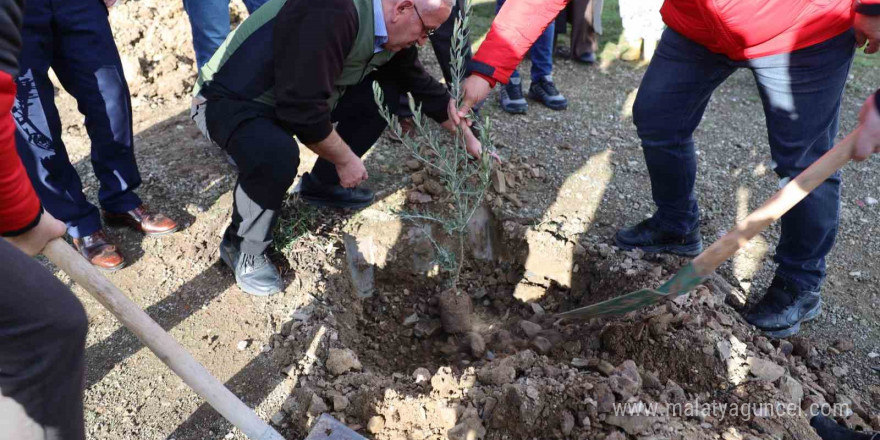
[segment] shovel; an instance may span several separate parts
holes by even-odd
[[[668,281],[656,289],[642,289],[599,303],[558,314],[557,317],[585,319],[607,315],[621,315],[686,293],[704,281],[713,271],[734,254],[751,239],[788,211],[814,189],[851,160],[858,129],[841,141],[803,172],[776,193],[758,209],[741,221],[730,231],[681,269]]]
[[[250,440],[285,440],[282,436],[261,419],[247,406],[214,377],[175,340],[122,292],[101,274],[77,252],[61,239],[57,238],[49,242],[43,251],[44,255],[85,289],[131,331],[164,363],[226,419],[241,430]]]

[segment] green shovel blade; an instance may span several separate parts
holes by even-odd
[[[704,281],[705,277],[699,276],[691,262],[678,271],[672,278],[657,289],[642,289],[592,305],[583,307],[556,315],[561,318],[571,318],[588,319],[594,317],[612,315],[620,315],[652,305],[664,300],[673,298],[686,293]]]

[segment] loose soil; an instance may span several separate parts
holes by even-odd
[[[880,386],[874,367],[878,351],[878,273],[871,264],[880,252],[880,239],[875,235],[880,195],[876,159],[846,167],[838,243],[828,259],[829,275],[823,291],[827,310],[791,341],[767,341],[743,321],[737,310],[759,298],[773,273],[772,247],[779,237],[778,225],[770,228],[720,269],[718,277],[675,301],[624,316],[580,322],[558,321],[552,315],[644,287],[656,287],[686,262],[682,258],[623,252],[611,246],[614,230],[649,216],[653,209],[648,178],[629,110],[645,66],[613,61],[599,68],[557,59],[553,78],[571,103],[568,111],[552,112],[531,101],[527,115],[507,116],[491,100],[483,111],[492,118],[502,164],[495,172],[489,201],[494,247],[473,251],[458,288],[474,303],[469,331],[452,334],[442,330],[440,295],[446,288],[433,266],[431,246],[391,213],[414,202],[411,193],[432,194],[424,174],[407,166],[407,152],[383,137],[365,161],[379,200],[361,212],[315,211],[292,198],[285,204],[284,219],[272,256],[288,283],[282,295],[256,299],[237,290],[231,272],[219,262],[217,246],[230,215],[235,174],[222,153],[203,139],[188,118],[188,95],[195,73],[189,25],[179,2],[129,1],[113,9],[111,17],[133,95],[137,157],[144,182],[139,192],[147,203],[181,221],[184,230],[161,239],[146,239],[126,229],[108,229],[128,258],[129,266],[109,277],[236,394],[291,439],[304,438],[315,416],[327,411],[368,437],[380,439],[507,439],[815,438],[804,416],[755,417],[656,413],[648,417],[615,417],[614,404],[702,402],[734,404],[827,402],[849,404],[845,424],[879,430]],[[242,439],[242,434],[225,422],[80,288],[58,272],[82,299],[88,311],[86,418],[88,439]],[[776,191],[758,93],[748,72],[738,72],[716,91],[696,136],[699,154],[698,195],[703,213],[701,231],[709,243]],[[58,90],[67,147],[90,198],[95,200],[98,186],[90,167],[88,140],[72,97]],[[841,118],[841,134],[855,127],[860,102],[880,84],[877,59],[858,56],[845,92]],[[367,260],[353,266],[348,237],[373,244]],[[368,290],[354,289],[352,266],[373,278]],[[304,151],[300,173],[308,170],[315,156]],[[436,72],[434,56],[426,50],[422,60]],[[480,1],[476,9],[485,16],[492,4]],[[244,7],[234,4],[233,18],[240,22]],[[426,206],[443,207],[442,194]]]

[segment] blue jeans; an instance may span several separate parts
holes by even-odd
[[[226,38],[230,31],[229,0],[183,0],[184,8],[188,15],[191,23],[193,44],[196,55],[197,65],[199,69],[207,63]],[[248,12],[252,13],[269,0],[242,0]]]
[[[133,191],[142,183],[133,151],[132,118],[130,96],[104,4],[94,0],[29,0],[25,5],[20,58],[20,74],[16,80],[18,90],[12,114],[17,126],[16,147],[36,192],[47,211],[67,224],[69,234],[76,238],[90,235],[102,227],[98,210],[83,194],[81,181],[67,154],[62,138],[62,126],[54,100],[54,88],[47,71],[52,68],[62,85],[77,101],[78,109],[85,117],[85,127],[91,141],[91,161],[100,185],[98,196],[101,207],[112,212],[124,212],[136,208],[142,202]]]
[[[833,146],[838,129],[838,118],[842,94],[854,53],[854,35],[851,30],[821,43],[793,52],[737,62],[723,55],[714,53],[668,28],[663,34],[654,57],[643,78],[633,109],[633,118],[641,140],[652,186],[652,194],[657,210],[653,217],[655,224],[669,231],[686,233],[699,225],[699,212],[694,187],[697,167],[693,136],[713,91],[738,68],[750,68],[756,81],[766,117],[771,157],[776,164],[775,172],[781,179],[794,178]],[[841,178],[836,173],[781,218],[781,236],[774,259],[778,275],[807,289],[819,289],[825,275],[825,257],[833,246],[838,226]]]
[[[533,81],[552,74],[553,66],[552,51],[553,53],[553,42],[555,31],[555,22],[552,20],[550,24],[532,46],[529,52],[529,57],[532,62],[531,77]],[[506,0],[496,0],[496,14],[500,9]],[[516,69],[511,76],[513,78],[519,77],[519,73]]]

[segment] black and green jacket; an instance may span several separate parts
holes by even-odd
[[[412,92],[422,103],[427,114],[440,122],[446,120],[445,109],[449,98],[445,87],[429,76],[419,63],[417,48],[413,47],[397,53],[382,51],[375,53],[373,0],[270,0],[242,23],[226,40],[200,72],[194,92],[208,99],[229,99],[250,101],[274,107],[277,121],[306,144],[323,140],[332,130],[331,111],[348,86],[358,84],[375,71],[374,79],[395,81],[402,90]]]

